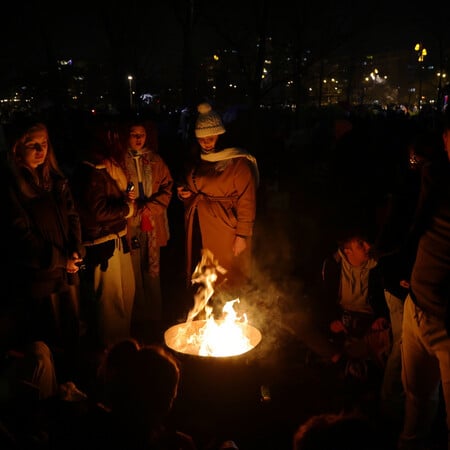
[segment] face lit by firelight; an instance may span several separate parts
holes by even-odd
[[[208,153],[208,152],[212,152],[215,148],[215,146],[219,136],[217,135],[211,135],[213,136],[200,137],[196,138],[203,152]]]
[[[140,151],[144,148],[147,134],[144,126],[138,125],[131,127],[129,135],[128,143],[131,150]]]
[[[40,130],[33,132],[29,133],[24,142],[22,149],[22,160],[25,166],[33,170],[42,164],[43,164],[46,158],[48,149],[48,136],[46,131]]]
[[[368,261],[370,257],[370,252],[371,246],[368,242],[363,239],[359,238],[355,238],[348,242],[344,249],[344,253],[351,265],[358,267],[362,265]]]

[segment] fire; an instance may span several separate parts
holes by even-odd
[[[187,321],[193,320],[203,309],[207,308],[207,304],[214,292],[214,285],[217,279],[217,271],[223,274],[227,271],[217,263],[219,262],[214,257],[211,251],[204,249],[202,251],[202,257],[200,263],[197,265],[191,278],[192,284],[198,284],[199,286],[194,299],[195,299],[194,308],[189,312]]]
[[[224,320],[216,320],[210,315],[205,324],[197,333],[187,337],[188,344],[198,345],[199,349],[197,353],[201,356],[228,356],[241,354],[246,352],[253,348],[248,337],[245,335],[243,326],[247,325],[247,319],[244,314],[242,321],[239,320],[234,309],[234,303],[239,302],[239,298],[226,303],[223,308]]]
[[[239,298],[226,302],[222,310],[222,315],[221,319],[215,319],[212,313],[213,309],[208,303],[214,292],[214,284],[217,279],[217,271],[226,272],[218,263],[209,250],[203,250],[201,262],[197,266],[191,279],[192,283],[197,283],[199,287],[195,295],[194,307],[188,314],[187,320],[184,324],[176,325],[165,332],[165,339],[168,346],[180,352],[201,356],[224,357],[242,354],[254,348],[261,341],[261,334],[257,329],[249,325],[246,314],[238,315],[234,306],[240,302]],[[207,320],[192,320],[204,309]]]

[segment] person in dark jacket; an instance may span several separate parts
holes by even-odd
[[[399,149],[400,158],[395,175],[395,179],[387,201],[387,211],[373,248],[383,272],[385,295],[386,301],[389,308],[392,334],[392,348],[387,360],[381,390],[381,406],[383,415],[396,429],[400,428],[403,420],[404,412],[404,394],[401,378],[401,339],[404,302],[409,292],[411,272],[417,249],[417,245],[406,244],[405,238],[412,223],[420,191],[422,168],[432,160],[441,142],[441,137],[433,130],[419,130],[411,135],[404,148]]]
[[[83,291],[85,295],[83,311],[86,319],[88,336],[94,346],[101,350],[118,340],[130,337],[131,329],[131,320],[135,290],[135,281],[130,251],[127,242],[127,219],[135,213],[134,199],[135,194],[127,192],[127,178],[115,158],[116,145],[118,137],[114,132],[114,124],[105,121],[92,124],[88,137],[86,157],[75,169],[71,179],[73,191],[80,217],[83,242],[86,248],[86,269],[83,273]]]
[[[342,340],[343,351],[349,358],[360,357],[373,360],[379,367],[383,368],[391,345],[390,334],[389,313],[384,296],[382,273],[377,261],[370,254],[371,246],[364,234],[356,230],[347,232],[338,242],[338,250],[324,260],[322,271],[322,276],[324,293],[323,300],[328,303],[324,309],[326,319],[330,324],[330,328],[338,340]],[[359,344],[362,340],[365,344],[362,348]]]
[[[295,329],[295,333],[312,352],[311,357],[319,357],[320,363],[336,367],[355,378],[362,380],[368,377],[369,360],[377,370],[372,372],[378,375],[375,379],[380,379],[391,345],[389,313],[384,296],[382,273],[377,260],[371,257],[371,246],[364,234],[358,229],[347,229],[338,240],[338,249],[327,256],[322,265],[322,278],[314,293],[314,300],[309,311],[294,315],[289,320],[291,329]],[[358,366],[364,371],[359,374],[351,372]]]
[[[447,429],[450,430],[450,338],[449,334],[450,266],[450,111],[446,111],[443,118],[442,142],[444,150],[442,159],[437,157],[431,163],[422,169],[421,190],[409,241],[414,242],[418,236],[418,246],[410,282],[410,291],[405,301],[402,334],[402,380],[405,393],[405,414],[403,426],[399,441],[398,449],[421,449],[430,448],[430,442],[433,438],[432,432],[437,414],[442,391],[446,411]],[[450,449],[450,434],[446,433],[446,438]]]
[[[4,224],[8,227],[3,244],[9,263],[3,272],[2,319],[11,326],[2,326],[2,343],[7,349],[21,347],[35,341],[44,341],[56,355],[60,355],[66,362],[65,368],[72,367],[66,375],[60,373],[60,377],[68,376],[75,377],[75,365],[78,357],[80,332],[79,321],[79,285],[78,270],[85,253],[81,240],[80,220],[72,196],[68,180],[58,166],[46,124],[30,119],[16,121],[11,131],[11,139],[15,136],[7,164],[5,164],[3,182],[5,186],[2,192],[6,200],[2,203]]]

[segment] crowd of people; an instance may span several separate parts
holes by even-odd
[[[7,387],[1,407],[2,441],[11,449],[75,448],[88,443],[137,449],[201,449],[192,436],[177,429],[169,419],[183,375],[177,356],[164,346],[163,332],[168,323],[162,277],[170,279],[172,266],[162,263],[162,249],[168,245],[175,229],[183,228],[183,240],[176,256],[183,255],[183,290],[190,295],[196,266],[207,249],[220,265],[216,287],[221,298],[234,299],[254,284],[256,246],[261,245],[258,224],[258,205],[267,188],[257,155],[225,139],[227,131],[221,116],[208,102],[199,104],[192,132],[176,171],[160,152],[157,122],[140,117],[94,117],[84,128],[85,141],[71,170],[60,169],[49,128],[41,117],[29,117],[13,122],[6,132],[8,148],[2,160],[2,188],[5,231],[2,246],[9,263],[2,274],[3,293],[0,313],[1,352],[5,355],[1,377]],[[448,310],[450,295],[450,164],[450,112],[440,113],[432,136],[414,135],[399,153],[381,213],[352,170],[361,171],[363,167],[352,168],[334,154],[329,163],[337,170],[330,179],[338,183],[335,205],[337,213],[334,249],[323,256],[318,275],[307,288],[311,303],[285,315],[290,331],[309,351],[309,363],[336,370],[354,399],[366,391],[374,392],[377,412],[389,430],[389,442],[331,446],[337,425],[348,432],[355,426],[372,426],[367,417],[324,412],[302,424],[293,435],[293,449],[383,448],[387,445],[403,450],[425,450],[436,441],[432,431],[441,407],[450,412]],[[336,136],[328,151],[346,148],[353,163],[352,126]],[[181,226],[172,219],[169,208],[177,201],[182,212]],[[220,448],[237,448],[236,442],[227,439]],[[319,424],[318,434],[307,430]],[[186,304],[185,317],[193,310]]]

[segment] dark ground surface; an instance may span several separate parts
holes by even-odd
[[[175,353],[182,365],[182,382],[172,415],[177,428],[192,435],[200,450],[216,450],[224,440],[234,439],[240,450],[268,449],[291,450],[293,434],[299,425],[312,415],[357,408],[366,413],[376,426],[382,449],[394,449],[399,429],[388,422],[378,410],[379,383],[351,383],[343,380],[341,367],[327,365],[314,360],[304,345],[295,335],[296,330],[285,326],[291,311],[311,301],[310,289],[320,278],[322,260],[335,248],[338,229],[356,221],[369,226],[369,233],[376,230],[383,216],[384,199],[383,178],[389,165],[379,154],[380,149],[388,150],[398,144],[394,138],[387,147],[386,135],[381,132],[382,146],[374,145],[377,151],[368,164],[367,140],[362,132],[363,141],[356,140],[355,151],[349,153],[333,171],[326,156],[321,157],[318,152],[304,153],[299,161],[300,147],[290,153],[282,146],[275,151],[273,140],[267,142],[267,154],[263,152],[259,158],[262,183],[258,192],[258,214],[254,236],[255,276],[253,290],[243,293],[241,299],[247,308],[249,322],[261,330],[263,338],[258,346],[244,355],[228,358],[201,358]],[[170,240],[168,246],[162,249],[161,273],[164,307],[164,321],[159,324],[140,324],[134,328],[134,335],[143,342],[156,342],[164,344],[164,331],[184,321],[193,305],[193,295],[186,287],[184,276],[184,245],[183,212],[181,204],[175,196],[169,207]],[[268,387],[270,399],[262,401],[261,386]],[[438,422],[437,431],[442,430],[442,422]],[[168,156],[171,163],[177,158]]]
[[[299,340],[287,336],[273,348],[263,339],[256,348],[243,355],[224,358],[214,358],[186,355],[175,352],[182,366],[182,381],[179,394],[173,410],[173,418],[179,429],[193,436],[200,450],[218,449],[221,442],[232,439],[241,450],[265,449],[292,450],[292,438],[295,431],[302,422],[312,415],[324,412],[336,412],[355,409],[366,413],[380,429],[381,449],[394,449],[396,436],[378,412],[378,384],[344,380],[342,366],[326,364],[314,358]],[[156,340],[149,336],[149,341]]]
[[[343,366],[326,364],[317,359],[295,335],[295,327],[286,326],[291,310],[309,302],[309,285],[316,283],[315,276],[319,274],[322,259],[334,245],[333,223],[325,224],[319,215],[310,212],[303,214],[306,203],[302,202],[303,207],[290,212],[288,219],[282,207],[276,207],[260,215],[255,231],[254,252],[257,270],[253,290],[243,292],[241,299],[248,308],[249,322],[261,331],[262,339],[258,346],[243,355],[226,358],[197,357],[174,352],[181,364],[182,381],[172,414],[172,418],[177,428],[191,435],[200,450],[217,450],[223,441],[233,440],[241,450],[292,450],[292,438],[297,427],[312,415],[358,409],[366,414],[376,427],[381,449],[395,450],[399,427],[389,422],[379,411],[379,379],[364,383],[343,379]],[[162,250],[161,277],[164,306],[164,320],[157,324],[134,324],[133,335],[144,343],[159,343],[166,346],[163,333],[171,327],[186,321],[187,314],[193,305],[193,294],[186,286],[184,275],[184,242],[182,211],[177,203],[169,213],[172,233],[169,245]],[[79,386],[89,392],[97,356],[91,360],[88,351],[86,384]],[[442,414],[438,421],[436,436],[442,436]],[[262,399],[262,386],[268,390],[270,398]],[[432,450],[442,450],[447,448],[439,445],[441,439],[437,437],[438,445]],[[311,230],[320,226],[320,234]]]
[[[257,347],[243,355],[226,358],[197,357],[174,352],[182,364],[182,384],[173,412],[173,418],[179,429],[192,435],[200,450],[218,449],[222,441],[232,439],[241,450],[265,449],[292,450],[292,437],[298,425],[312,415],[323,412],[336,412],[355,407],[364,411],[376,422],[383,425],[382,448],[394,448],[395,437],[382,421],[377,411],[378,386],[349,384],[342,380],[342,367],[327,365],[314,360],[302,342],[280,325],[288,317],[291,307],[303,301],[305,287],[301,277],[319,268],[320,251],[302,271],[292,243],[286,242],[290,237],[286,232],[292,225],[285,222],[281,211],[273,217],[263,217],[264,223],[257,232],[255,257],[263,259],[261,280],[251,294],[247,304],[253,302],[253,322],[262,332],[263,338]],[[172,326],[185,321],[187,312],[193,305],[193,295],[185,286],[183,275],[183,228],[172,227],[171,243],[162,253],[162,284],[165,306],[165,320],[160,325],[140,325],[134,328],[135,336],[145,342],[158,342],[165,345],[164,332]],[[260,240],[257,234],[264,235],[265,223],[270,225],[271,233],[280,245],[276,252],[272,248],[273,240]],[[171,211],[172,223],[180,223],[180,210]],[[270,398],[263,400],[261,390],[263,386],[269,391]]]
[[[379,377],[363,383],[344,378],[342,365],[325,364],[309,351],[289,327],[285,327],[291,311],[308,301],[309,285],[313,285],[320,270],[322,259],[334,245],[334,223],[324,221],[310,209],[306,215],[301,208],[289,212],[288,219],[282,205],[285,200],[281,195],[271,209],[260,214],[255,230],[254,251],[256,266],[255,286],[251,292],[244,292],[241,298],[248,307],[248,320],[261,331],[263,338],[257,347],[243,355],[226,358],[196,357],[175,352],[182,365],[182,384],[173,412],[173,418],[179,429],[193,436],[200,450],[213,450],[219,448],[221,442],[231,439],[243,450],[266,449],[291,450],[293,434],[300,424],[314,414],[355,410],[363,411],[375,425],[381,449],[395,449],[400,426],[387,420],[379,411]],[[183,274],[183,234],[181,210],[176,205],[170,213],[172,228],[171,243],[162,252],[162,284],[165,306],[165,321],[155,330],[144,325],[134,331],[143,341],[164,343],[164,332],[172,326],[185,321],[187,313],[193,305],[193,295],[185,286]],[[436,450],[446,449],[446,442],[441,448],[442,413],[436,424]],[[270,398],[263,400],[261,391],[263,386],[270,392]],[[309,232],[315,225],[322,228],[318,239],[315,232]],[[303,201],[303,208],[307,208],[307,203]]]

